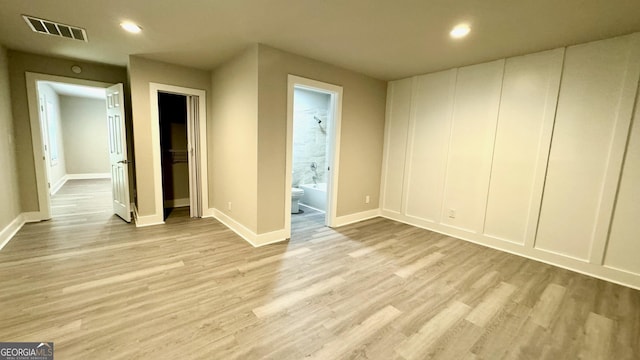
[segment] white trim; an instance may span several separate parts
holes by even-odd
[[[82,173],[80,174],[68,174],[65,176],[66,180],[80,180],[99,179],[111,179],[111,174],[109,173]]]
[[[325,224],[331,227],[335,227],[337,218],[337,202],[339,171],[339,165],[343,88],[340,86],[289,74],[287,88],[287,118],[285,188],[285,205],[284,210],[285,226],[284,230],[286,239],[291,237],[291,198],[292,176],[293,138],[293,122],[294,90],[296,87],[306,89],[331,95],[331,107],[333,111],[333,132],[329,135],[330,147],[330,151],[328,164],[330,168],[330,181],[327,182],[327,194],[328,200],[325,219]]]
[[[316,208],[308,205],[301,202],[299,202],[299,206],[305,207],[319,212],[327,214],[326,213],[326,211],[321,209]]]
[[[200,190],[203,215],[209,207],[208,198],[208,181],[206,125],[207,121],[206,108],[207,99],[205,90],[194,89],[150,82],[149,85],[150,92],[151,136],[151,143],[153,155],[152,160],[154,180],[154,186],[155,214],[142,218],[159,217],[163,219],[164,209],[162,179],[160,137],[158,104],[158,92],[170,93],[188,96],[197,96],[199,108],[200,160],[201,179]]]
[[[164,200],[164,207],[166,208],[185,207],[189,207],[190,205],[190,198],[181,198],[179,199],[170,199]]]
[[[144,216],[140,216],[137,207],[136,203],[131,203],[131,207],[133,214],[133,221],[136,227],[144,227],[156,225],[160,225],[164,224],[164,214],[163,212],[159,218],[155,215]]]
[[[288,240],[287,231],[286,229],[282,229],[270,232],[269,233],[257,234],[221,211],[212,208],[205,211],[203,217],[213,217],[238,235],[254,247],[259,247]]]
[[[56,194],[66,183],[67,181],[72,180],[78,180],[101,179],[111,179],[111,173],[85,173],[83,174],[67,174],[62,177],[58,182],[51,187],[50,194],[52,196]]]
[[[382,210],[380,216],[389,219],[449,236],[454,238],[463,240],[494,249],[541,262],[576,272],[625,286],[640,290],[640,274],[636,274],[615,269],[597,264],[590,263],[582,259],[570,258],[563,254],[546,251],[535,248],[529,248],[521,244],[496,239],[487,236],[483,234],[473,233],[442,224],[438,224],[428,221],[409,217],[384,210]]]
[[[165,224],[164,219],[164,215],[162,212],[159,216],[156,214],[144,216],[140,216],[137,212],[137,207],[136,209],[134,219],[135,219],[135,223],[136,227],[144,227]]]
[[[379,201],[380,210],[386,209],[386,199],[388,198],[386,194],[389,157],[389,153],[391,125],[391,117],[393,109],[393,95],[395,88],[395,82],[390,80],[387,84],[387,92],[385,110],[385,121],[383,137],[383,154],[381,172],[381,179],[379,192],[380,196]]]
[[[45,220],[42,216],[40,212],[23,212],[22,215],[24,219],[25,223],[29,223],[38,222]]]
[[[2,250],[26,223],[35,222],[40,222],[40,212],[26,212],[20,214],[6,226],[0,232],[0,250]]]
[[[64,176],[60,178],[57,183],[53,184],[50,189],[50,195],[52,196],[54,195],[64,186],[68,179],[67,176]]]
[[[524,241],[523,245],[529,248],[534,248],[535,244],[546,178],[549,158],[550,154],[559,96],[563,72],[566,48],[553,50],[557,55],[559,64],[557,68],[553,71],[553,75],[549,76],[542,119],[543,119],[542,126],[538,142],[538,151],[534,173],[534,180],[532,184],[527,219],[524,236]]]
[[[380,215],[380,209],[373,209],[365,211],[342,216],[336,218],[335,226],[338,227],[355,223],[381,216]]]
[[[9,242],[22,227],[25,223],[23,215],[19,214],[14,220],[7,225],[4,229],[0,230],[0,250],[6,246]]]
[[[44,155],[42,133],[39,116],[40,116],[38,100],[39,100],[37,85],[37,81],[47,81],[60,82],[78,85],[106,88],[112,84],[100,82],[38,73],[26,72],[25,78],[31,133],[32,148],[36,179],[36,188],[38,196],[39,213],[42,220],[51,219],[50,196],[50,191],[48,183],[47,174],[46,161],[41,160]]]
[[[640,62],[636,59],[640,58],[640,33],[632,34],[631,43],[623,84],[616,111],[614,124],[605,165],[604,179],[601,187],[595,225],[592,231],[592,238],[588,257],[590,262],[599,265],[603,264],[611,227],[617,193],[623,169],[625,156],[632,119],[634,115],[634,105],[640,72]]]
[[[138,212],[136,204],[133,201],[130,205],[130,207],[132,210],[133,219],[134,224],[137,224]]]

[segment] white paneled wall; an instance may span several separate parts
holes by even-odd
[[[482,229],[491,172],[492,153],[498,114],[504,65],[504,59],[488,63],[466,67],[459,69],[456,83],[451,130],[444,190],[442,223],[475,233],[481,233]]]
[[[382,189],[382,215],[397,220],[634,287],[640,288],[640,132],[637,124],[629,134],[640,73],[640,33],[394,81],[389,85]]]
[[[637,67],[637,59],[630,58],[634,38],[624,37],[570,47],[566,51],[562,83],[557,108],[554,131],[550,154],[537,238],[535,247],[584,260],[589,258],[604,194],[607,168],[611,159],[611,150],[618,122],[625,122],[623,132],[628,132],[632,101],[622,101],[626,98],[634,99],[637,86],[637,71],[632,71],[632,67]],[[635,74],[635,87],[628,88],[623,85],[631,74]],[[626,119],[617,119],[621,110],[625,115]],[[628,112],[620,107],[629,107]],[[611,170],[618,172],[620,168]]]
[[[550,51],[507,59],[505,69],[495,143],[493,149],[493,160],[484,231],[487,236],[524,245],[526,241],[534,241],[541,196],[543,189],[547,159],[553,125],[563,60],[564,48]]]
[[[389,83],[388,90],[387,112],[385,130],[385,143],[388,147],[384,154],[384,166],[382,182],[382,187],[389,196],[384,198],[382,205],[383,209],[391,212],[400,213],[402,205],[403,178],[406,152],[407,135],[411,106],[412,83],[413,79],[410,78]]]
[[[618,193],[608,246],[606,251],[605,266],[630,272],[640,275],[640,105],[640,94],[638,94],[634,119],[625,158],[621,182]]]
[[[441,218],[444,181],[446,172],[447,156],[451,131],[451,119],[457,70],[456,69],[416,77],[412,112],[410,120],[406,167],[405,188],[412,190],[406,191],[404,201],[406,205],[405,212],[407,216],[439,223]]]

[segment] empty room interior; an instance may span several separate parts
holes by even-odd
[[[0,357],[31,353],[67,359],[640,359],[640,2],[624,0],[509,1],[223,1],[117,0],[107,3],[70,0],[2,1],[0,17],[0,330]]]

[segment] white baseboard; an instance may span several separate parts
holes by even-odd
[[[492,238],[483,234],[473,233],[458,228],[450,227],[445,225],[409,217],[395,212],[385,210],[381,210],[381,216],[392,220],[439,233],[455,238],[516,255],[545,263],[551,265],[569,270],[614,283],[640,290],[640,274],[635,274],[574,258],[562,254],[546,251],[541,249],[529,247],[516,243]]]
[[[326,211],[321,209],[316,208],[309,205],[303,203],[299,203],[299,206],[305,207],[322,213],[326,213]]]
[[[136,202],[132,202],[130,205],[130,207],[132,211],[132,219],[135,225],[136,224],[137,224],[138,213],[136,204],[134,203]]]
[[[156,225],[160,225],[164,224],[164,214],[157,214],[142,216],[139,215],[137,207],[135,204],[132,204],[133,218],[134,224],[135,222],[136,227],[144,227]]]
[[[188,198],[182,198],[180,199],[172,199],[164,200],[164,207],[167,208],[186,207],[190,206],[190,199]]]
[[[333,223],[334,227],[338,227],[358,222],[366,220],[380,216],[380,209],[374,209],[370,210],[352,214],[336,217],[334,224]]]
[[[20,214],[3,229],[0,230],[0,250],[6,246],[19,230],[23,227],[25,223],[32,222],[36,222],[41,221],[39,212],[28,212]]]
[[[52,186],[50,192],[51,195],[55,195],[64,185],[67,181],[72,180],[77,180],[100,179],[111,179],[111,173],[86,173],[84,174],[68,174],[64,175],[61,179],[59,179],[57,183]]]
[[[254,247],[258,247],[279,242],[285,241],[288,239],[287,234],[285,229],[283,229],[261,234],[257,234],[243,225],[217,209],[211,208],[204,211],[203,217],[212,217],[216,219],[233,231]]]
[[[65,176],[67,180],[76,180],[95,179],[110,179],[112,174],[108,173],[82,173],[80,174],[68,174]]]
[[[19,214],[16,218],[1,230],[0,231],[0,250],[9,243],[9,242],[17,232],[21,229],[25,222],[23,215]]]
[[[39,222],[39,221],[48,220],[48,219],[43,218],[42,214],[39,212],[24,212],[20,215],[22,215],[26,223]]]
[[[66,175],[61,178],[56,183],[52,185],[50,191],[50,195],[55,195],[64,185],[67,181],[67,177]]]

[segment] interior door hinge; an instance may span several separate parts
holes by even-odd
[[[51,188],[50,183],[49,181],[48,183],[48,188],[50,189]]]

